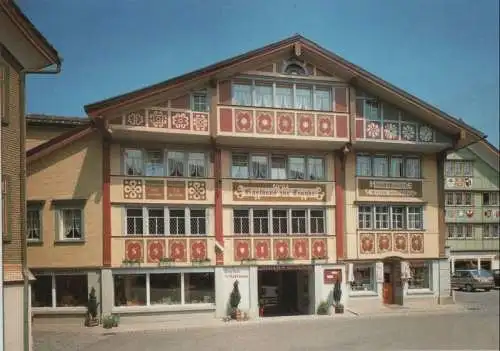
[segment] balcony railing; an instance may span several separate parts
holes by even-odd
[[[349,117],[347,113],[337,113],[325,111],[312,111],[290,110],[221,105],[218,108],[218,134],[223,135],[229,135],[267,137],[274,137],[287,138],[294,137],[323,140],[333,139],[348,140],[349,134]]]
[[[209,116],[209,112],[199,112],[181,109],[164,108],[160,107],[148,108],[135,111],[122,116],[122,118],[111,124],[111,128],[123,128],[139,130],[155,131],[159,131],[171,133],[184,133],[188,132],[193,134],[208,135],[210,130]]]

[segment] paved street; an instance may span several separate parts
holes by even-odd
[[[457,299],[471,308],[466,312],[442,314],[432,313],[420,313],[367,317],[338,318],[301,321],[292,320],[276,323],[238,325],[234,327],[222,325],[218,328],[204,328],[165,332],[166,331],[122,333],[107,336],[72,333],[35,332],[36,347],[34,351],[101,351],[118,350],[122,351],[151,350],[165,350],[188,351],[201,349],[206,350],[271,351],[325,351],[335,349],[364,350],[440,349],[445,350],[467,349],[498,350],[499,340],[499,331],[498,290],[487,293],[457,293]]]

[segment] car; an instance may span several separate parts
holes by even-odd
[[[493,276],[489,271],[481,269],[471,269],[467,270],[458,270],[452,275],[451,280],[451,285],[452,289],[464,290],[470,292],[480,289],[487,291],[489,291],[495,287],[495,284]]]
[[[500,287],[500,269],[495,269],[491,271],[494,279],[494,283],[495,287]]]

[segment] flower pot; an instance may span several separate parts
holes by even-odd
[[[343,314],[344,312],[344,306],[340,304],[339,305],[335,305],[335,314]]]
[[[264,317],[264,307],[260,307],[259,310],[259,317]]]

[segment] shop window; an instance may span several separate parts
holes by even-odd
[[[52,304],[53,289],[52,284],[52,275],[40,275],[35,277],[36,279],[31,286],[31,299],[32,307],[53,307]]]
[[[410,268],[411,276],[408,282],[408,289],[431,289],[432,283],[431,285],[432,279],[432,262],[427,262],[421,261],[423,262],[410,262]]]
[[[56,306],[57,307],[67,307],[86,306],[88,300],[88,296],[87,275],[55,275]]]
[[[351,283],[351,291],[356,292],[364,291],[367,292],[376,292],[375,269],[375,265],[358,265],[354,264],[353,267],[353,279],[354,279]]]
[[[215,303],[215,284],[214,273],[184,273],[184,282],[185,300],[185,304],[210,303]]]
[[[171,274],[150,274],[150,301],[151,305],[156,304],[172,305],[181,304],[181,273],[173,273]]]
[[[114,275],[114,290],[115,306],[141,306],[146,304],[146,275],[144,274],[130,275],[120,274],[118,275]]]

